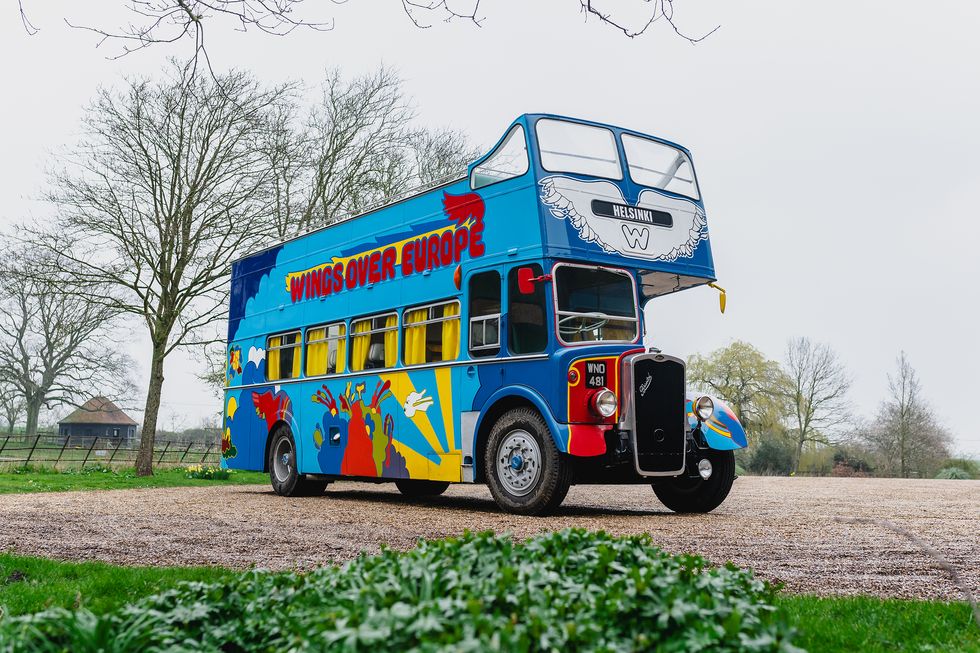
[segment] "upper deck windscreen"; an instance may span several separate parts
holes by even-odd
[[[670,191],[696,200],[701,198],[689,157],[681,150],[656,141],[623,133],[622,140],[630,176],[635,183],[639,185]]]
[[[529,140],[541,205],[547,247],[558,257],[652,271],[664,277],[655,284],[644,283],[645,289],[655,286],[658,294],[714,279],[706,217],[690,154],[683,148],[663,140],[610,126],[550,116],[529,116]]]
[[[550,172],[569,172],[618,180],[622,178],[622,170],[614,133],[601,127],[550,119],[539,119],[536,125],[536,133],[542,168]]]
[[[616,142],[615,134],[608,128],[546,118],[537,121],[535,130],[542,167],[546,172],[579,174],[619,181],[623,179],[623,168]],[[625,166],[632,181],[637,185],[664,190],[697,200],[700,196],[689,157],[682,150],[655,140],[623,133],[622,142],[626,159]]]

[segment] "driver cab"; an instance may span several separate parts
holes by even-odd
[[[570,262],[557,262],[546,276],[541,265],[536,263],[523,264],[510,270],[508,276],[508,347],[511,355],[523,355],[543,352],[547,349],[550,329],[546,305],[552,304],[557,341],[560,345],[569,346],[592,344],[628,344],[638,342],[641,333],[634,278],[627,270]]]

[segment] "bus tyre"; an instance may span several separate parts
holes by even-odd
[[[282,424],[273,434],[268,452],[268,468],[273,489],[278,495],[291,497],[306,496],[315,496],[323,493],[329,481],[305,479],[300,475],[296,466],[296,449],[295,442],[289,427]]]
[[[709,450],[702,454],[702,458],[707,458],[712,464],[712,475],[705,481],[698,475],[696,479],[690,477],[691,472],[697,475],[696,467],[692,471],[690,459],[686,476],[659,480],[651,485],[658,499],[669,509],[678,513],[707,513],[718,507],[728,495],[735,478],[735,463],[734,452]]]
[[[567,494],[572,478],[572,469],[570,464],[557,449],[546,423],[538,412],[529,408],[517,408],[509,411],[500,417],[490,431],[484,461],[488,485],[495,501],[504,510],[513,513],[533,515],[547,514],[557,509]]]
[[[395,481],[395,485],[400,492],[407,497],[416,497],[435,496],[443,494],[449,486],[449,482],[426,480],[400,479]]]

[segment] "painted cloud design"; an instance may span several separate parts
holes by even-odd
[[[263,348],[259,348],[252,346],[249,348],[247,361],[253,363],[257,367],[265,358],[265,351]]]

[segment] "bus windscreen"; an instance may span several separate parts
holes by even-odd
[[[570,265],[559,265],[555,273],[555,284],[557,299],[558,336],[566,344],[595,341],[630,342],[636,338],[638,321],[636,314],[633,283],[628,273],[608,269]]]

